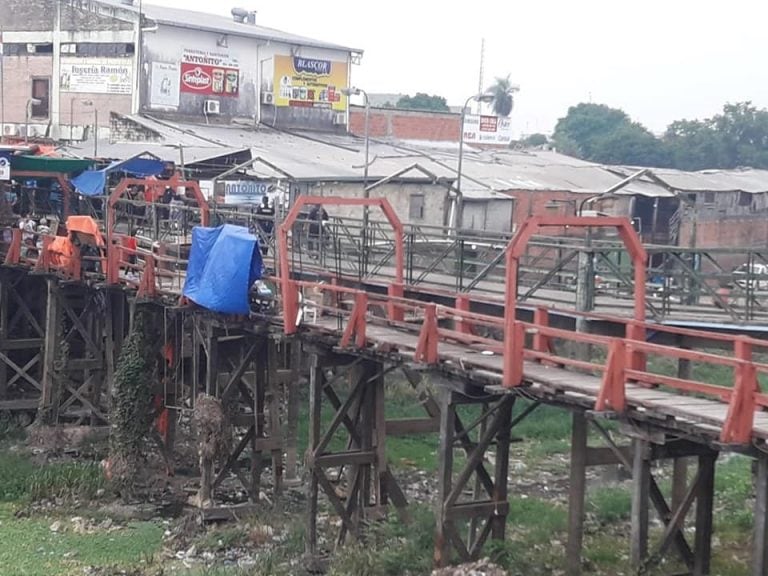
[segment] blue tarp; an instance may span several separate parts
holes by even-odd
[[[192,233],[192,242],[183,295],[200,306],[219,313],[240,314],[249,314],[249,289],[255,281],[261,278],[262,270],[262,259],[257,238],[248,232],[248,228],[226,224],[215,228],[195,227]]]
[[[117,170],[138,177],[142,177],[155,176],[163,173],[165,169],[166,163],[158,159],[135,158],[125,161],[117,161],[100,170],[89,170],[83,172],[72,180],[72,183],[80,194],[87,196],[99,196],[104,194],[108,173]]]

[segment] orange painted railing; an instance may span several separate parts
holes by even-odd
[[[635,386],[660,387],[681,395],[700,394],[727,405],[727,414],[721,428],[720,441],[743,444],[751,441],[755,411],[768,409],[768,396],[759,389],[758,374],[768,374],[768,365],[754,361],[754,352],[768,350],[768,342],[742,337],[659,325],[638,319],[625,319],[594,314],[567,313],[589,319],[609,320],[624,327],[623,337],[607,337],[550,326],[550,311],[544,308],[535,309],[531,323],[517,319],[514,308],[505,310],[505,318],[472,312],[472,308],[482,300],[465,294],[455,295],[454,307],[404,297],[404,286],[398,282],[389,287],[385,295],[339,285],[340,277],[329,283],[307,282],[291,277],[289,269],[274,280],[279,284],[284,326],[288,333],[299,329],[298,317],[302,307],[301,293],[312,289],[328,297],[313,303],[319,315],[338,318],[339,326],[323,328],[337,338],[340,347],[361,349],[382,341],[372,337],[374,325],[397,329],[399,335],[385,346],[411,352],[416,363],[435,364],[445,361],[449,346],[489,352],[502,359],[495,371],[501,384],[507,387],[526,386],[526,362],[592,375],[598,383],[594,410],[622,413],[631,408],[631,391]],[[181,286],[168,288],[168,278],[174,276],[173,267],[179,261],[166,257],[162,245],[156,253],[137,248],[131,239],[112,235],[101,272],[87,277],[102,275],[107,284],[131,287],[143,298],[180,293]],[[5,265],[20,266],[73,279],[81,278],[82,258],[77,250],[66,258],[54,250],[57,237],[42,237],[42,245],[24,251],[22,230],[6,229],[0,238],[0,257]],[[654,372],[652,360],[661,358],[724,367],[732,372],[733,386],[716,385]],[[728,347],[728,356],[648,342],[646,337],[655,333],[700,341],[711,347]],[[558,340],[603,350],[605,362],[568,355],[558,350]]]

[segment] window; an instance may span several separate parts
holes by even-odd
[[[752,207],[752,194],[743,191],[739,193],[738,202],[738,206],[743,207]]]
[[[32,103],[30,106],[30,116],[38,118],[48,118],[49,114],[50,92],[50,78],[32,78],[32,89],[31,98],[38,100],[39,104]]]
[[[715,192],[704,192],[703,198],[704,204],[714,204],[715,202]]]
[[[78,43],[76,46],[76,53],[81,56],[92,57],[119,57],[131,55],[135,54],[135,48],[134,44],[126,43]]]
[[[424,218],[424,201],[425,199],[424,194],[410,194],[409,219],[414,220],[420,220]]]

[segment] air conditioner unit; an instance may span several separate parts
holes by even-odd
[[[333,117],[333,124],[336,125],[346,125],[346,114],[342,112],[338,112],[340,113],[335,113]]]
[[[5,124],[3,127],[3,135],[6,136],[16,136],[19,134],[19,130],[17,126],[12,124]]]
[[[262,92],[262,103],[268,105],[273,105],[274,103],[274,93],[272,92]]]
[[[34,44],[27,44],[26,48],[28,54],[36,53],[36,45]]]
[[[216,115],[220,114],[220,102],[215,100],[206,100],[204,103],[205,114]]]

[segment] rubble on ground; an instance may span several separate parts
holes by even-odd
[[[506,571],[492,563],[487,559],[482,559],[472,563],[433,570],[432,576],[509,576]]]

